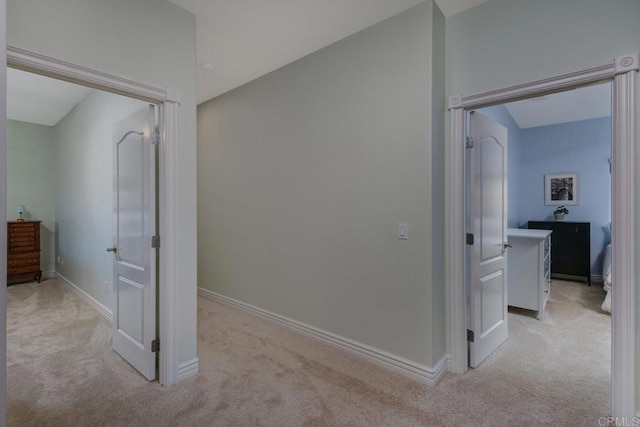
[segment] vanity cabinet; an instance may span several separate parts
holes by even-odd
[[[511,246],[508,250],[508,305],[535,311],[538,319],[544,319],[544,312],[546,303],[550,295],[551,247],[552,231],[544,230],[514,229],[508,229],[508,241]]]

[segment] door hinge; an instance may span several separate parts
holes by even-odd
[[[152,144],[157,145],[159,144],[160,140],[160,136],[158,131],[154,131],[151,136],[151,140]]]
[[[473,245],[474,243],[474,234],[470,233],[466,233],[466,244],[469,245]]]
[[[474,146],[474,142],[473,138],[467,136],[466,138],[466,142],[465,147],[467,149],[472,149]]]
[[[158,235],[154,235],[156,236],[152,236],[151,241],[151,247],[154,248],[159,248],[160,246],[160,236]]]
[[[470,342],[474,342],[474,332],[471,330],[467,329],[467,341]]]
[[[155,353],[159,352],[160,348],[160,343],[159,338],[157,338],[153,340],[151,344],[151,352]]]

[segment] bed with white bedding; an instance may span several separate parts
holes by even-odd
[[[604,253],[603,264],[603,273],[602,271],[603,285],[604,289],[607,293],[604,301],[601,306],[601,309],[610,313],[611,313],[611,291],[612,287],[611,274],[611,243],[605,247]]]

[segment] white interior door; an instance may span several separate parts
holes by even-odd
[[[473,111],[470,115],[470,135],[473,142],[470,158],[470,217],[473,241],[470,251],[470,331],[470,367],[476,367],[508,338],[507,297],[507,203],[507,129],[500,125]]]
[[[152,236],[156,235],[155,146],[152,141],[155,119],[154,106],[148,106],[132,114],[114,125],[114,246],[106,250],[114,252],[114,273],[115,305],[113,323],[113,349],[151,381],[156,378],[156,359],[152,344],[156,337],[156,250],[152,246]]]

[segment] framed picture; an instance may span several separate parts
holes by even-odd
[[[555,206],[566,205],[578,205],[578,197],[579,193],[578,180],[578,173],[560,173],[558,174],[545,174],[545,205]]]

